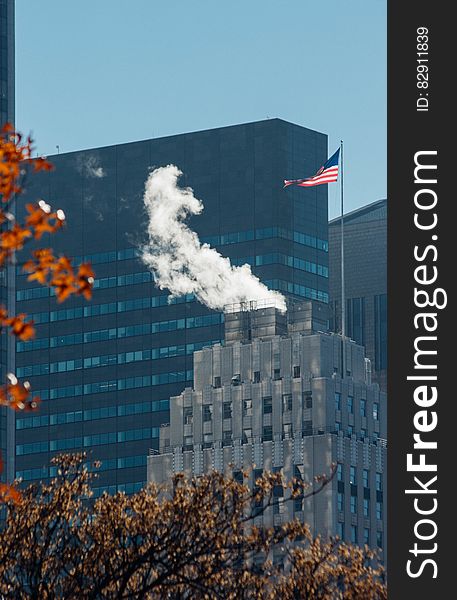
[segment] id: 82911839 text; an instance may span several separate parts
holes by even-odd
[[[419,92],[416,103],[416,110],[419,112],[427,112],[429,109],[429,92],[428,94],[429,85],[429,31],[427,27],[418,27],[416,31],[416,73],[416,86]]]

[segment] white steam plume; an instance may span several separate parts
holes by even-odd
[[[148,233],[149,241],[142,249],[142,260],[154,273],[156,285],[161,289],[167,288],[173,296],[181,296],[192,292],[200,302],[213,309],[221,310],[227,305],[248,301],[273,301],[275,306],[283,311],[287,310],[285,299],[279,292],[271,291],[252,274],[250,266],[246,264],[239,267],[231,266],[229,259],[222,256],[207,244],[201,244],[197,234],[183,222],[187,216],[201,214],[204,204],[193,195],[192,189],[178,187],[177,180],[182,173],[175,165],[169,165],[154,170],[148,177],[145,187],[144,202],[149,216]]]

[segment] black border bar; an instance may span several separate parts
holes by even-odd
[[[454,417],[457,400],[457,353],[453,341],[455,334],[453,286],[457,260],[457,186],[452,180],[457,172],[454,154],[457,95],[454,91],[457,74],[453,64],[456,57],[456,26],[443,2],[389,0],[388,5],[388,263],[389,321],[388,512],[388,536],[387,557],[389,598],[418,600],[456,597],[457,560],[453,551],[457,534],[457,423]],[[414,465],[436,466],[436,471],[407,470],[408,453]],[[415,447],[414,434],[420,434],[420,440],[438,444],[436,448]],[[431,302],[442,306],[417,306],[426,303],[426,294],[415,295],[415,289],[427,292]],[[408,375],[421,378],[408,380]],[[427,312],[428,317],[416,316]],[[425,354],[425,350],[437,353]]]

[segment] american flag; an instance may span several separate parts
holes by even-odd
[[[338,149],[317,172],[314,176],[306,179],[288,180],[284,180],[284,187],[287,187],[291,185],[296,185],[302,187],[314,186],[334,182],[336,182],[338,177],[338,166],[340,149]]]

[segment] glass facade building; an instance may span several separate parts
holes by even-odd
[[[346,303],[346,331],[348,336],[366,348],[366,355],[370,358],[374,381],[378,383],[383,391],[387,391],[387,200],[383,199],[372,203],[346,214],[344,218],[345,287]],[[334,317],[331,327],[335,331],[341,331],[341,218],[336,218],[329,222],[330,302]]]
[[[14,123],[15,101],[15,60],[14,21],[15,13],[14,0],[0,0],[0,130],[6,122]],[[9,461],[6,450],[7,440],[8,421],[11,429],[14,419],[5,408],[0,408],[0,449],[4,466],[0,476],[1,481],[5,479],[8,471],[10,477],[14,476],[13,465],[15,461]],[[14,346],[6,333],[1,333],[0,338],[0,381],[4,384],[6,374],[14,365]],[[10,310],[14,301],[14,273],[9,273],[9,269],[0,269],[0,306],[7,306]]]
[[[14,66],[15,62],[14,49],[14,0],[0,0],[0,128],[7,122],[14,122]]]
[[[73,298],[59,305],[48,289],[29,282],[18,264],[15,295],[16,311],[33,315],[38,333],[32,342],[16,342],[15,365],[17,374],[30,380],[33,388],[43,398],[38,414],[18,414],[9,438],[14,446],[14,473],[27,482],[52,476],[51,457],[62,450],[87,450],[88,461],[101,460],[102,465],[94,492],[135,491],[146,482],[146,462],[149,449],[158,449],[160,426],[169,422],[169,399],[193,384],[193,352],[224,338],[224,315],[205,308],[190,295],[170,301],[167,292],[156,289],[152,275],[137,256],[137,249],[146,239],[147,219],[142,199],[147,176],[151,168],[174,163],[184,172],[179,184],[191,187],[204,204],[203,214],[191,218],[189,225],[207,242],[236,264],[249,263],[262,281],[290,296],[329,301],[327,186],[283,189],[283,178],[297,178],[313,174],[327,158],[327,135],[275,119],[59,155],[50,158],[56,170],[29,178],[25,201],[43,198],[66,213],[68,227],[39,244],[79,259],[90,260],[97,275],[92,302]]]

